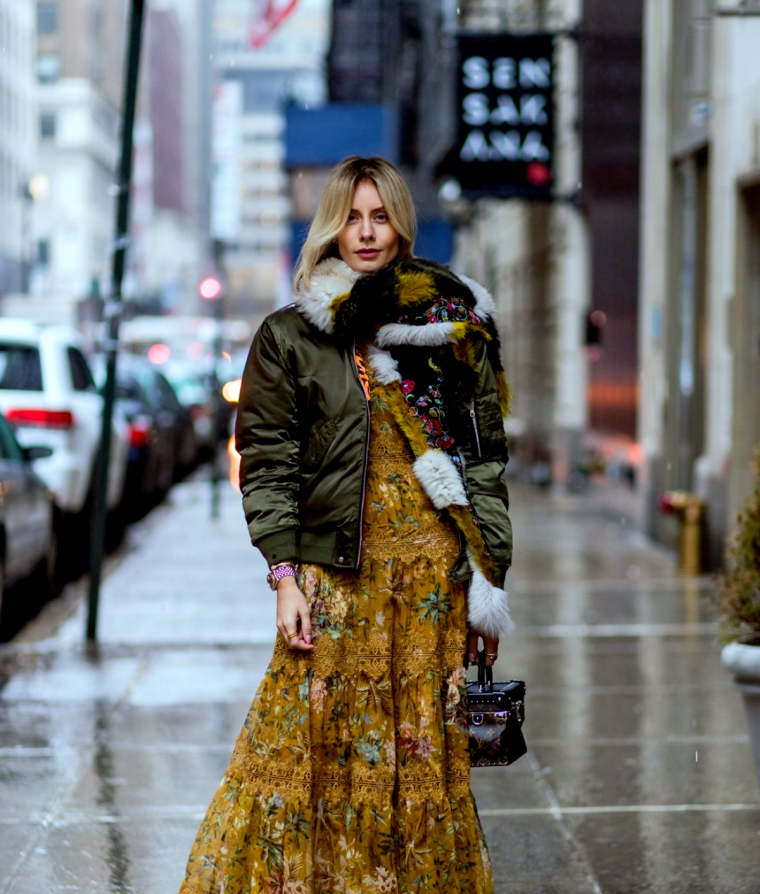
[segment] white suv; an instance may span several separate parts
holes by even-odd
[[[44,445],[53,449],[52,456],[35,461],[35,469],[54,495],[57,506],[63,512],[85,522],[92,490],[95,464],[101,432],[103,400],[94,383],[83,349],[83,341],[75,329],[62,326],[46,326],[26,321],[0,318],[0,409],[15,428],[21,446]],[[128,446],[126,421],[116,414],[114,420],[108,492],[108,508],[113,509],[119,505],[123,492]]]

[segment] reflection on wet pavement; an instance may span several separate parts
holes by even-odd
[[[518,632],[501,646],[496,675],[528,681],[526,733],[531,753],[511,768],[475,770],[472,784],[492,853],[497,894],[745,894],[760,892],[760,809],[741,702],[720,665],[710,580],[677,577],[673,557],[596,508],[592,498],[539,493],[514,485],[515,562],[509,586]],[[0,894],[77,891],[95,894],[172,894],[178,887],[196,827],[220,778],[271,649],[273,603],[247,539],[235,496],[217,531],[205,519],[203,497],[187,485],[146,542],[109,579],[103,606],[104,635],[98,660],[87,660],[78,644],[79,627],[65,627],[55,639],[3,653],[8,680],[0,696]],[[206,562],[217,567],[215,593],[196,568]],[[247,645],[239,617],[250,619],[255,645]],[[156,606],[156,571],[162,582],[162,606]],[[174,589],[167,589],[167,568],[175,568]],[[177,532],[195,532],[178,545]]]

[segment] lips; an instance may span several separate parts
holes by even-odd
[[[356,253],[364,258],[372,258],[376,256],[380,253],[379,250],[371,249],[366,249],[364,250],[360,250]]]

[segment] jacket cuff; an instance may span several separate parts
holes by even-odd
[[[298,528],[292,528],[279,531],[263,537],[254,543],[263,555],[270,567],[275,564],[286,561],[298,562],[299,554],[297,538]]]

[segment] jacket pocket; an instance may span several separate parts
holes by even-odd
[[[329,446],[334,439],[337,428],[335,420],[329,419],[320,423],[312,430],[302,462],[302,467],[306,469],[314,469],[320,464]]]

